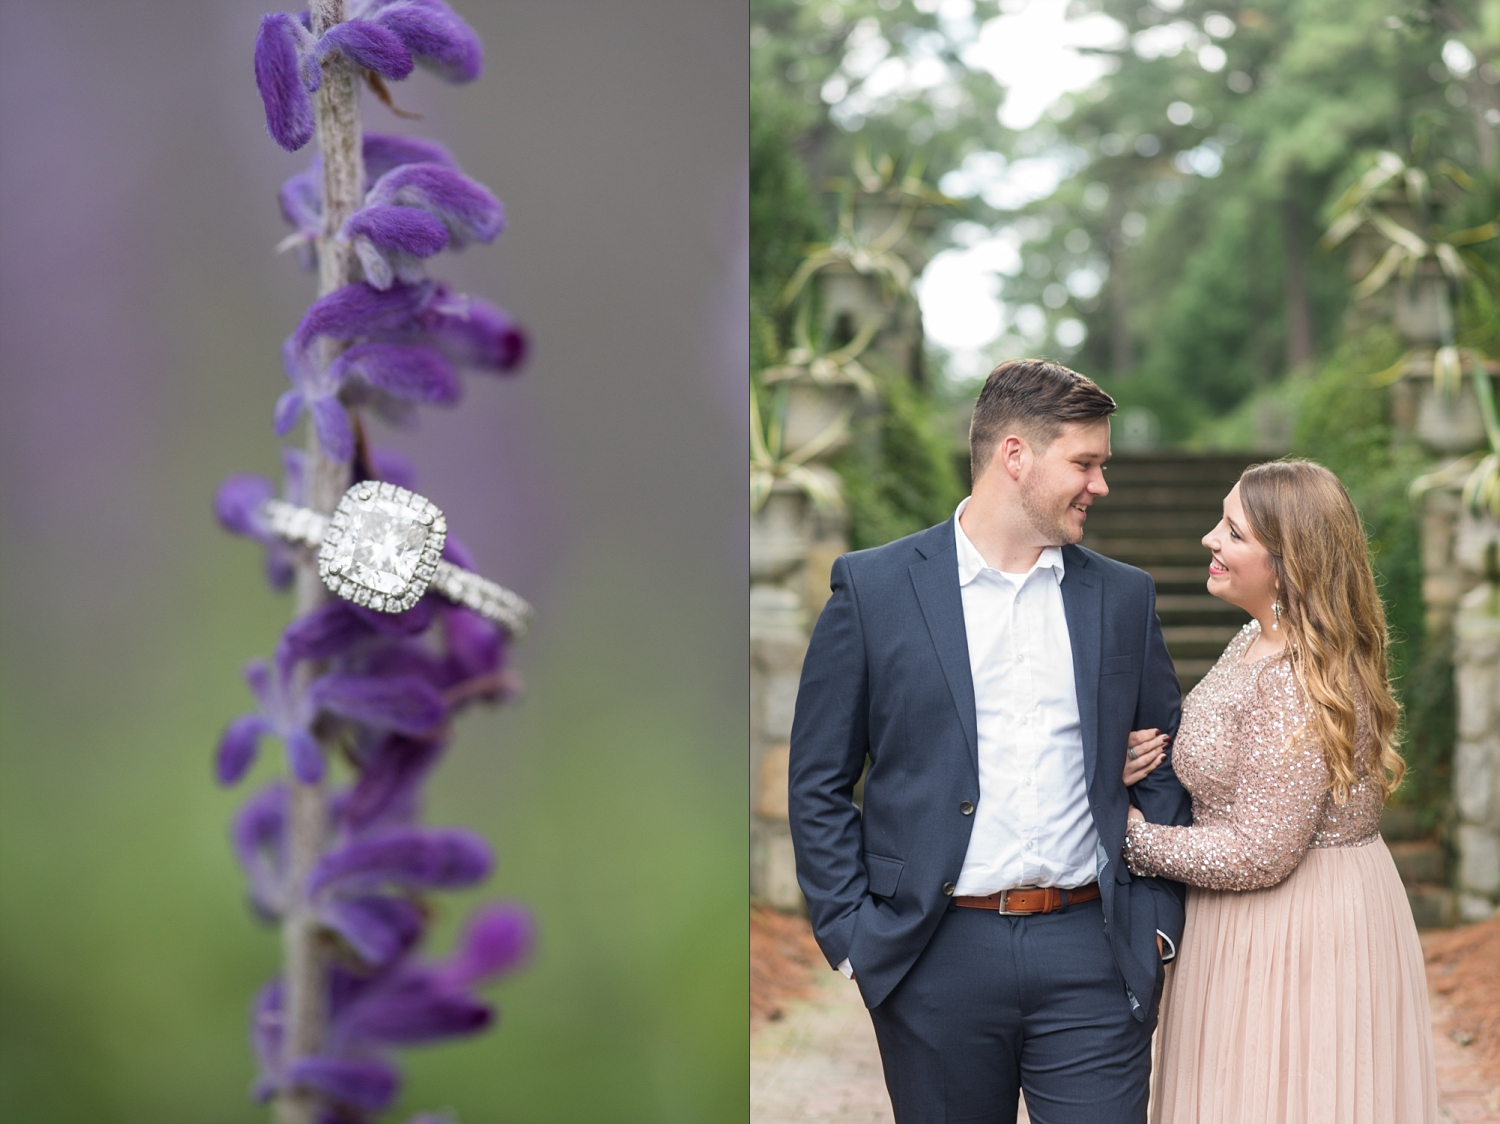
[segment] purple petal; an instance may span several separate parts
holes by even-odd
[[[499,372],[513,371],[524,361],[528,343],[525,333],[499,308],[481,299],[453,296],[440,289],[424,315],[424,323],[445,352],[461,364]]]
[[[456,608],[443,613],[444,632],[449,660],[458,678],[469,678],[493,673],[500,668],[504,657],[504,632],[499,626],[468,609]]]
[[[310,700],[317,708],[374,727],[412,734],[424,733],[438,727],[446,719],[446,709],[439,694],[428,684],[413,676],[389,676],[334,673],[323,676],[314,682],[309,691]]]
[[[215,516],[220,525],[230,532],[265,541],[272,537],[260,513],[261,505],[274,495],[274,486],[270,480],[262,476],[250,474],[235,474],[226,478],[221,484],[215,496],[214,505]]]
[[[354,64],[394,80],[404,79],[411,73],[414,63],[411,52],[397,34],[376,22],[355,18],[336,25],[324,34],[317,47],[318,58],[326,58],[331,50],[337,49]]]
[[[322,224],[321,175],[321,160],[315,156],[312,167],[287,179],[279,191],[278,198],[284,218],[302,233],[314,236],[321,231]]]
[[[313,340],[321,335],[348,340],[409,331],[415,327],[415,316],[432,295],[431,285],[397,285],[383,291],[360,282],[339,289],[316,301],[304,316],[292,338],[298,350],[305,352]]]
[[[427,346],[384,343],[372,343],[353,346],[339,358],[343,370],[360,377],[364,382],[405,400],[446,404],[456,402],[461,395],[461,386],[457,373],[446,357],[436,350]]]
[[[284,884],[287,813],[287,793],[284,785],[277,783],[262,790],[245,803],[236,816],[231,831],[233,849],[249,881],[252,904],[263,917],[274,918],[281,910],[284,897]]]
[[[376,182],[369,195],[369,202],[383,204],[389,203],[424,209],[436,215],[452,233],[454,247],[462,246],[469,240],[492,241],[504,227],[504,213],[500,203],[487,188],[452,168],[439,164],[407,164],[393,169]]]
[[[370,452],[371,466],[377,479],[415,491],[418,485],[417,471],[411,459],[397,450],[384,446],[372,448]]]
[[[305,406],[305,400],[301,391],[291,388],[280,395],[274,407],[273,422],[273,431],[278,436],[285,436],[295,425]]]
[[[392,735],[381,742],[366,763],[355,786],[350,790],[340,809],[340,819],[351,834],[365,833],[377,825],[408,821],[415,817],[421,785],[441,757],[446,747],[441,740],[421,740]]]
[[[379,204],[365,207],[353,213],[343,226],[341,233],[346,239],[365,238],[380,248],[402,252],[421,258],[429,257],[443,250],[449,243],[449,230],[442,220],[414,206]]]
[[[410,609],[397,613],[380,612],[349,603],[349,607],[374,630],[386,636],[401,638],[416,636],[430,628],[434,615],[434,608],[427,599],[423,598]]]
[[[389,1064],[377,1059],[341,1059],[312,1056],[301,1058],[288,1069],[285,1081],[286,1085],[313,1090],[332,1100],[359,1110],[374,1112],[385,1108],[395,1096],[399,1085],[398,1073]]]
[[[456,888],[472,885],[486,879],[494,863],[488,843],[475,833],[460,829],[395,828],[373,835],[360,838],[324,855],[313,869],[308,882],[308,894],[317,894],[330,889],[374,889],[386,885],[422,888]]]
[[[254,65],[256,84],[263,101],[268,130],[279,145],[288,151],[297,151],[310,140],[314,131],[314,118],[299,59],[299,46],[306,33],[290,14],[276,11],[262,18],[255,46]]]
[[[455,989],[466,988],[478,982],[515,970],[529,956],[534,944],[534,922],[529,912],[518,905],[494,904],[483,908],[470,920],[455,956],[437,969],[436,976],[442,985]]]
[[[448,166],[456,166],[456,162],[446,148],[436,142],[417,137],[412,137],[367,133],[363,140],[363,154],[368,180],[372,184],[391,169],[401,164],[414,163],[436,163]]]
[[[253,763],[257,754],[260,738],[270,732],[267,721],[259,714],[244,714],[230,721],[221,738],[217,750],[215,768],[217,781],[222,786],[228,787],[238,783]]]
[[[339,1019],[336,1032],[341,1040],[351,1045],[412,1045],[484,1030],[493,1020],[493,1011],[489,1006],[467,995],[438,988],[424,975],[414,973],[395,980],[352,1005]]]
[[[312,397],[308,404],[321,449],[332,459],[346,463],[352,458],[354,450],[354,436],[347,412],[334,395]]]
[[[242,677],[256,699],[263,713],[271,714],[276,706],[276,701],[270,665],[263,659],[256,658],[246,662],[242,669]]]
[[[414,947],[423,930],[425,916],[417,906],[404,898],[368,896],[355,898],[336,898],[321,907],[320,915],[325,924],[340,936],[365,963],[373,967],[382,967],[392,962]]]
[[[322,779],[326,766],[324,755],[316,739],[305,729],[297,728],[288,732],[285,738],[288,760],[293,775],[304,784],[316,784]]]
[[[463,568],[475,571],[479,569],[477,558],[473,554],[457,537],[450,533],[446,538],[443,553],[444,558]]]
[[[374,18],[400,37],[414,56],[451,82],[460,83],[475,80],[483,69],[483,51],[481,42],[473,30],[446,5],[435,0],[408,0],[383,8]]]
[[[277,651],[278,664],[288,665],[294,660],[324,660],[343,653],[356,644],[372,635],[374,631],[364,616],[357,612],[352,604],[341,600],[332,600],[292,622],[283,632]]]

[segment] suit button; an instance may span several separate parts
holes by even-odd
[[[962,815],[968,816],[972,814],[975,806],[972,802],[965,800],[959,804],[959,809]]]
[[[942,888],[944,895],[949,896],[953,896],[956,889],[956,884],[953,882],[945,882]]]

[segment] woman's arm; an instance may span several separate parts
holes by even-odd
[[[1263,670],[1237,735],[1237,792],[1228,820],[1186,827],[1149,823],[1131,816],[1123,856],[1131,872],[1144,876],[1161,876],[1209,889],[1246,890],[1273,886],[1289,875],[1308,849],[1328,790],[1328,773],[1319,746],[1297,735],[1307,718],[1306,704],[1288,663],[1277,660]]]

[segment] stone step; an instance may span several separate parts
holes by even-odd
[[[1142,537],[1138,535],[1122,535],[1098,536],[1086,534],[1081,545],[1107,557],[1149,570],[1161,566],[1176,567],[1202,566],[1205,581],[1208,553],[1197,538]]]
[[[1200,659],[1174,658],[1174,665],[1182,692],[1184,696],[1205,676],[1217,660],[1205,658]]]
[[[1187,626],[1164,626],[1162,631],[1169,650],[1175,661],[1194,658],[1216,660],[1240,629],[1236,626],[1191,625]]]
[[[1411,842],[1429,839],[1433,831],[1416,811],[1402,807],[1386,807],[1382,813],[1380,823],[1380,833],[1387,843]]]
[[[1219,521],[1219,512],[1190,508],[1179,509],[1154,507],[1124,508],[1104,506],[1110,502],[1105,500],[1096,503],[1089,513],[1086,523],[1086,533],[1100,538],[1166,536],[1192,540],[1201,552],[1206,553],[1200,541]]]
[[[1157,598],[1157,612],[1163,626],[1190,625],[1197,624],[1242,627],[1249,617],[1243,610],[1224,601],[1204,593],[1186,594],[1159,594]]]
[[[1096,502],[1097,510],[1153,508],[1167,508],[1221,513],[1223,500],[1228,491],[1218,483],[1201,483],[1195,474],[1179,482],[1129,482],[1118,479],[1112,470],[1105,478],[1110,490],[1108,495]]]
[[[1113,488],[1117,481],[1122,485],[1159,484],[1170,486],[1181,484],[1206,486],[1222,484],[1226,493],[1236,482],[1246,466],[1255,462],[1255,458],[1241,455],[1212,455],[1190,454],[1162,455],[1122,454],[1110,459],[1105,477]]]
[[[1200,564],[1189,566],[1176,566],[1158,565],[1146,567],[1157,589],[1158,597],[1170,593],[1202,592],[1206,589],[1208,552],[1202,551],[1203,556]]]
[[[1455,895],[1448,886],[1440,884],[1407,884],[1406,890],[1414,921],[1418,928],[1450,928],[1457,924],[1458,914]]]
[[[1388,847],[1403,882],[1408,885],[1445,883],[1447,862],[1443,848],[1437,842],[1429,840],[1388,843]]]

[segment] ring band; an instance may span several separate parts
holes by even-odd
[[[1139,758],[1139,752],[1133,747],[1127,747],[1126,755],[1129,760],[1134,761]]]
[[[334,594],[361,606],[392,614],[410,609],[430,589],[504,627],[515,640],[523,638],[529,627],[534,610],[521,596],[441,558],[446,536],[446,521],[441,511],[426,498],[389,483],[364,480],[352,486],[341,498],[331,517],[281,500],[266,500],[262,509],[268,526],[280,539],[317,549],[320,578]]]

